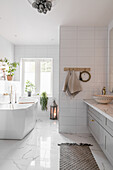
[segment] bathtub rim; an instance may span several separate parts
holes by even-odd
[[[6,111],[12,111],[12,110],[14,111],[14,110],[24,110],[29,108],[38,103],[38,101],[35,102],[31,104],[19,104],[19,103],[9,104],[9,103],[0,103],[0,105],[8,105],[8,106],[11,106],[11,108],[2,108],[0,107],[0,111],[5,111],[6,110]],[[19,108],[13,108],[14,105],[18,105],[18,106],[24,106],[24,107],[19,107]],[[25,107],[26,106],[26,107]]]

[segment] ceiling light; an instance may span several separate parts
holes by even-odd
[[[37,9],[39,13],[43,13],[46,14],[49,10],[50,12],[53,5],[53,1],[56,1],[54,0],[28,0],[30,4],[31,4],[33,8]]]

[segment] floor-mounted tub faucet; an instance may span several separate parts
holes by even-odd
[[[12,102],[12,84],[11,87],[11,93],[9,94],[10,98],[10,105]]]

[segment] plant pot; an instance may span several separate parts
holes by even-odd
[[[28,97],[31,97],[31,92],[28,92]]]
[[[8,81],[12,81],[13,77],[14,76],[8,75],[7,74],[7,79]]]

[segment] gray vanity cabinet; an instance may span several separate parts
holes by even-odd
[[[105,122],[105,128],[111,135],[112,137],[113,135],[113,123],[110,119],[109,121],[106,117]]]
[[[113,165],[113,138],[110,134],[106,132],[105,135],[106,140],[105,143],[105,153],[108,158]]]
[[[88,107],[88,126],[90,131],[94,137],[97,142],[100,146],[103,151],[113,166],[113,123],[112,121],[108,119],[100,113],[95,110],[89,106]]]
[[[98,122],[99,121],[96,121],[94,117],[92,117],[89,113],[88,115],[88,121],[89,129],[96,140],[98,144],[99,144],[102,149],[105,149],[105,133],[102,127]]]

